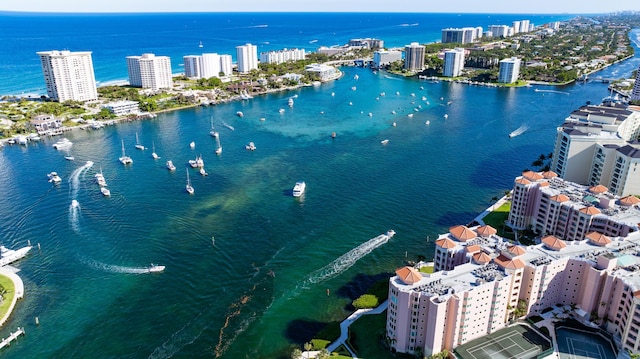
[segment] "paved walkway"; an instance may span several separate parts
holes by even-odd
[[[11,303],[4,317],[0,319],[0,327],[4,324],[9,317],[15,306],[17,300],[23,298],[24,294],[24,286],[22,281],[18,275],[12,270],[14,268],[7,266],[0,268],[0,274],[7,276],[11,280],[13,281],[14,287],[14,295]]]

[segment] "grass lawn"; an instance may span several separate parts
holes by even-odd
[[[424,266],[422,267],[418,270],[422,273],[430,274],[434,272],[434,266]]]
[[[0,274],[0,284],[6,291],[6,292],[2,301],[0,304],[0,318],[3,318],[6,314],[12,301],[15,294],[15,288],[12,281],[6,276]]]
[[[370,359],[395,359],[414,358],[416,357],[399,353],[394,355],[382,344],[381,335],[384,335],[386,322],[386,311],[379,314],[362,316],[350,326],[350,345],[355,351],[358,357]]]
[[[486,215],[483,220],[486,224],[491,226],[497,230],[499,236],[513,240],[515,239],[513,232],[505,232],[505,227],[504,223],[508,218],[509,213],[511,205],[511,201],[505,203],[498,208]]]

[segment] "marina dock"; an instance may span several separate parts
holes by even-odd
[[[16,331],[11,333],[8,338],[3,338],[0,342],[0,349],[1,349],[7,346],[10,346],[10,343],[15,340],[21,335],[25,334],[24,328],[17,327],[19,328]]]

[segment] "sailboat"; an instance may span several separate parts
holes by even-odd
[[[217,132],[214,130],[213,119],[212,117],[211,119],[211,127],[210,134],[212,137],[216,137],[217,136]]]
[[[144,150],[145,148],[144,146],[139,143],[138,133],[136,131],[136,143],[135,148],[140,150]]]
[[[124,142],[122,139],[122,155],[119,159],[119,160],[123,165],[132,164],[133,160],[128,156],[126,156],[125,151]]]
[[[187,168],[187,176],[186,189],[187,193],[192,194],[194,193],[194,189],[191,184],[190,182],[189,175],[189,171]]]
[[[152,151],[153,151],[151,155],[153,159],[158,159],[160,158],[155,151],[155,144],[156,143],[152,142]]]
[[[198,46],[199,48],[203,48],[203,44],[202,41],[200,41]]]
[[[222,147],[220,142],[219,133],[215,131],[213,135],[216,140],[216,148],[215,153],[219,155],[222,153]]]

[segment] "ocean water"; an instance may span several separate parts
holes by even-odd
[[[402,78],[358,68],[343,68],[344,77],[334,82],[227,104],[159,114],[158,119],[120,124],[100,130],[73,131],[64,135],[75,143],[69,152],[76,161],[65,161],[63,152],[52,149],[55,138],[23,146],[8,146],[0,150],[0,236],[4,245],[14,249],[29,242],[42,245],[16,265],[25,284],[25,296],[0,332],[3,337],[20,325],[28,333],[2,352],[5,358],[245,358],[285,358],[291,345],[300,345],[326,322],[346,317],[346,306],[372,282],[420,255],[432,257],[433,239],[450,226],[469,222],[489,205],[490,197],[500,196],[518,174],[540,155],[551,152],[556,128],[570,112],[587,101],[596,102],[608,94],[606,85],[594,83],[570,86],[503,89]],[[102,197],[93,176],[101,170],[110,186],[111,198]],[[637,68],[639,57],[606,69],[605,75]],[[187,161],[202,154],[208,177],[188,168]],[[392,228],[398,234],[381,246],[367,241]],[[298,179],[308,183],[304,198],[292,198],[291,189]],[[144,146],[154,146],[161,159],[153,161],[150,150],[135,150],[136,133]],[[125,167],[118,162],[122,142],[135,163]],[[209,135],[212,125],[219,133],[224,153],[215,156],[215,140]],[[47,182],[46,173],[56,170],[64,179],[57,187]],[[164,273],[143,273],[151,262],[166,266]],[[190,197],[184,190],[188,170],[196,193]],[[507,135],[524,124],[529,129],[513,139]],[[164,168],[168,158],[179,168],[173,173]],[[243,147],[252,140],[257,151],[248,151]],[[69,206],[74,199],[80,203],[79,209]],[[295,100],[292,109],[287,106],[288,98]]]

